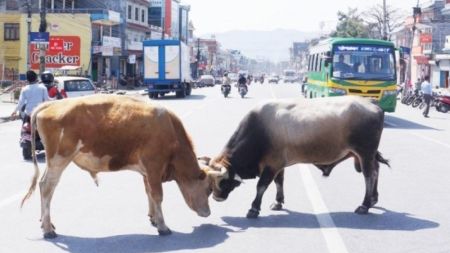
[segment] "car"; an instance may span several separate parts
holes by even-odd
[[[205,86],[212,87],[215,85],[215,80],[213,76],[211,75],[202,75],[199,80],[198,82],[201,83],[201,86]]]
[[[274,83],[278,84],[279,80],[280,82],[280,77],[277,75],[272,75],[268,78],[268,82],[270,83]]]
[[[55,84],[57,85],[60,91],[65,91],[67,95],[68,98],[83,96],[95,94],[96,93],[96,89],[91,79],[83,77],[73,76],[56,76],[54,79]]]

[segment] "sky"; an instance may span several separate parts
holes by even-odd
[[[350,7],[356,7],[360,10],[366,10],[372,6],[383,3],[383,0],[182,0],[181,3],[191,5],[190,17],[196,29],[195,34],[200,36],[204,34],[215,34],[233,30],[249,30],[268,31],[276,29],[292,29],[302,31],[308,31],[321,32],[320,26],[321,22],[324,24],[324,31],[334,29],[337,21],[337,13],[339,9],[345,11]],[[417,5],[417,0],[386,0],[387,4],[403,10],[406,14],[412,13],[412,7]],[[429,0],[421,0],[420,3],[429,2]]]

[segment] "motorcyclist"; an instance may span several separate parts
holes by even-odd
[[[231,80],[229,76],[228,78],[228,73],[224,73],[223,80],[221,87],[221,91],[222,90],[226,87],[228,87],[230,90],[231,92]]]
[[[54,82],[54,77],[52,73],[48,71],[46,71],[41,74],[41,81],[45,86],[47,89],[49,98],[52,99],[60,99],[67,98],[67,95],[65,91],[64,90],[60,91],[57,86]]]
[[[46,87],[38,82],[38,76],[34,71],[30,70],[26,72],[26,77],[29,84],[22,89],[20,94],[18,103],[16,107],[11,115],[12,120],[16,119],[17,112],[24,108],[25,115],[23,119],[24,122],[28,122],[34,108],[43,102],[50,100],[48,94]]]
[[[245,86],[243,87],[247,88],[247,80],[244,74],[240,74],[239,76],[238,83],[238,87]]]

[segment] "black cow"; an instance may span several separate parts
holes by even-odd
[[[270,183],[274,180],[277,187],[276,202],[271,208],[277,210],[281,209],[284,198],[283,190],[284,168],[299,163],[312,163],[322,171],[324,176],[328,176],[337,164],[350,157],[354,157],[356,170],[364,175],[366,187],[366,193],[362,204],[354,211],[359,214],[367,214],[369,208],[374,206],[378,200],[377,188],[379,167],[379,162],[389,165],[378,151],[379,144],[384,122],[384,114],[380,107],[365,98],[353,96],[322,98],[306,100],[283,100],[267,103],[254,109],[247,114],[238,127],[219,156],[212,160],[208,158],[203,158],[212,169],[213,181],[213,197],[218,201],[224,201],[235,187],[239,186],[243,179],[250,179],[259,176],[259,180],[257,184],[257,194],[247,215],[248,218],[256,218],[259,214],[262,196]]]

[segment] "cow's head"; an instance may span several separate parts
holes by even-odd
[[[208,199],[212,191],[211,182],[211,178],[207,174],[207,170],[198,170],[198,174],[194,175],[195,179],[188,182],[178,182],[182,193],[185,200],[188,206],[200,216],[202,217],[206,217],[210,215],[210,210],[209,206]]]
[[[207,173],[210,178],[213,195],[213,198],[217,201],[222,201],[226,200],[229,194],[233,189],[237,187],[242,183],[242,179],[238,175],[234,173],[230,173],[230,172],[226,167],[227,163],[222,161],[222,162],[213,161],[208,157],[202,157],[198,159],[203,165],[207,165],[208,167]]]

